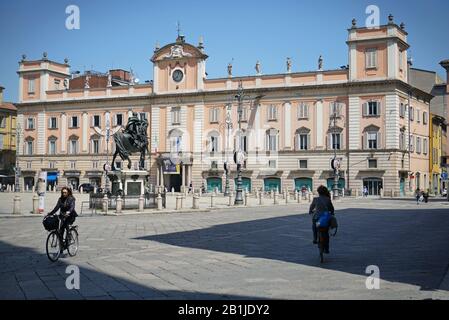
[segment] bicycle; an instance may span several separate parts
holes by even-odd
[[[67,229],[66,235],[64,239],[62,239],[61,232],[62,232],[61,227],[63,222],[64,216],[61,218],[61,214],[57,214],[59,222],[57,229],[50,231],[47,237],[46,244],[46,250],[47,256],[51,262],[56,262],[65,249],[72,258],[77,254],[79,242],[78,241],[78,232],[77,230],[78,226],[71,225]]]
[[[317,243],[319,251],[320,261],[320,263],[324,263],[324,258],[325,248],[329,248],[329,242],[330,236],[335,236],[338,228],[333,229],[335,230],[333,234],[330,234],[330,227],[322,228],[324,227],[317,227]]]

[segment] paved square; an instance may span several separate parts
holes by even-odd
[[[449,262],[449,226],[446,222],[449,215],[449,206],[444,202],[432,202],[418,206],[411,200],[346,199],[335,204],[340,227],[337,236],[331,239],[331,252],[324,264],[319,263],[318,251],[311,241],[311,219],[307,214],[308,204],[213,210],[209,212],[131,215],[125,216],[81,216],[77,220],[80,236],[80,247],[77,257],[65,257],[52,264],[45,255],[46,232],[39,217],[0,218],[0,299],[415,299],[449,299],[449,279],[447,275]],[[66,267],[72,264],[81,268],[80,290],[66,290]],[[368,290],[365,284],[367,277],[365,270],[371,264],[380,268],[380,290]]]

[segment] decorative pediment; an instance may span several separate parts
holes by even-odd
[[[77,135],[73,134],[69,137],[69,141],[74,140],[79,140],[79,137]]]
[[[199,48],[187,43],[172,43],[165,46],[156,51],[151,59],[152,62],[164,60],[178,59],[187,58],[197,58],[206,59],[208,56],[203,53]]]
[[[328,129],[328,133],[341,133],[343,130],[343,128],[336,126],[337,127],[332,127]]]
[[[301,127],[296,130],[296,134],[309,134],[311,130],[309,128],[303,127]]]
[[[381,128],[375,125],[370,125],[366,127],[365,127],[363,131],[364,132],[373,132],[381,130],[379,129]]]

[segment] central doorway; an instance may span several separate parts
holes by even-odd
[[[378,178],[365,178],[367,179],[363,179],[363,184],[364,188],[366,186],[368,190],[368,195],[373,196],[379,196],[380,194],[380,189],[383,188],[382,185],[382,179]]]

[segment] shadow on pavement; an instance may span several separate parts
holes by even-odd
[[[449,239],[448,209],[416,210],[392,210],[358,209],[338,210],[337,215],[340,226],[336,237],[331,239],[330,249],[331,253],[324,264],[319,264],[318,249],[312,243],[311,218],[307,215],[295,215],[218,225],[209,228],[190,231],[148,236],[136,238],[142,240],[150,240],[181,247],[201,249],[235,254],[253,258],[270,259],[339,271],[359,275],[367,276],[366,269],[368,265],[377,265],[380,270],[380,278],[387,281],[404,283],[419,286],[421,290],[434,290],[438,288],[448,269],[449,253],[448,247]]]
[[[45,254],[29,248],[16,246],[0,241],[0,300],[43,299],[61,299],[65,300],[80,299],[117,299],[121,300],[128,299],[157,299],[188,300],[221,300],[226,299],[245,300],[262,299],[258,297],[253,297],[178,290],[162,290],[138,283],[138,280],[134,281],[111,275],[88,268],[79,267],[80,273],[80,290],[68,290],[65,285],[66,280],[69,275],[65,273],[67,267],[70,263],[70,259],[60,259],[54,263],[50,262]]]

